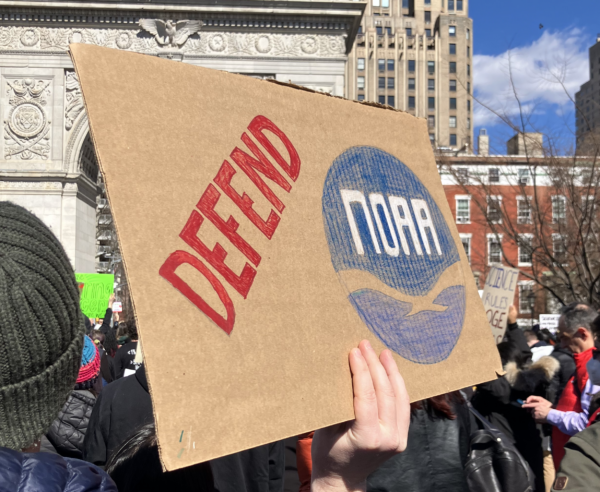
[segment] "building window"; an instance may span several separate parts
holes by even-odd
[[[455,116],[450,116],[449,119],[449,127],[452,128],[456,128],[457,126],[457,117]]]
[[[411,109],[415,109],[415,97],[413,96],[409,96],[408,99],[408,108]]]
[[[395,81],[394,77],[388,77],[387,80],[387,88],[390,89],[394,89],[395,87]]]
[[[566,198],[563,196],[552,196],[552,213],[553,223],[565,222],[566,217]]]
[[[467,46],[467,57],[470,58],[470,52],[471,54],[470,46]]]
[[[466,29],[466,39],[469,40],[470,38],[470,29]]]
[[[381,72],[385,71],[385,59],[378,59],[378,70]]]
[[[402,0],[402,8],[407,9],[409,8],[409,0]]]
[[[427,5],[431,5],[431,0],[425,0],[424,4]]]
[[[364,101],[365,97],[365,95],[363,94],[359,94],[358,97],[358,101]]]
[[[471,83],[469,82],[467,82],[467,93],[470,94],[471,92]]]
[[[389,0],[381,0],[381,6],[384,8],[389,8]]]
[[[454,198],[456,198],[456,224],[466,224],[470,223],[470,197],[466,196],[458,195]]]
[[[449,46],[449,54],[452,55],[456,55],[456,44],[454,43],[450,43]]]
[[[491,223],[498,224],[502,224],[502,197],[498,196],[489,196],[487,199],[487,218]]]
[[[498,264],[502,264],[502,246],[501,248],[502,236],[500,235],[489,234],[488,237],[488,265]]]
[[[531,197],[518,196],[517,199],[517,223],[522,224],[527,224],[531,223],[532,218],[531,213]]]
[[[379,77],[378,80],[378,88],[381,89],[385,89],[385,77]]]
[[[415,60],[408,60],[408,71],[411,72],[415,72]]]
[[[518,184],[521,185],[527,185],[529,184],[529,180],[530,174],[529,169],[525,169],[521,168],[523,169],[518,169]]]
[[[532,242],[534,237],[530,234],[519,234],[518,239],[518,266],[529,266],[532,264],[533,246]]]
[[[489,168],[488,171],[488,182],[491,183],[498,183],[500,182],[500,178],[499,169],[497,168]]]
[[[455,168],[455,177],[457,181],[461,184],[468,184],[469,178],[469,169],[465,167],[457,167],[459,168]]]
[[[454,10],[455,2],[455,0],[448,0],[448,10]]]
[[[412,36],[412,28],[407,28],[409,27],[405,28],[407,38],[408,37]]]
[[[435,135],[434,133],[430,133],[429,135],[430,143],[433,144],[435,143]]]
[[[467,120],[467,129],[470,130],[471,128],[471,118],[468,117]]]
[[[563,235],[557,234],[553,234],[553,254],[555,262],[562,265],[566,264],[566,256],[565,239]]]
[[[376,34],[379,36],[383,35],[383,27],[381,26],[377,26],[376,29]]]
[[[359,71],[363,71],[365,68],[365,58],[358,58],[357,64],[357,68]]]
[[[386,27],[386,33],[388,37],[391,37],[392,35],[392,28],[390,27]]]
[[[415,90],[415,78],[409,78],[408,81],[408,90]]]
[[[428,109],[432,110],[435,109],[435,97],[428,97]]]
[[[449,26],[449,36],[452,37],[456,37],[456,26]]]
[[[449,62],[449,73],[456,73],[457,71],[457,63],[455,62]]]
[[[395,100],[394,96],[387,96],[387,104],[390,106],[395,107]]]
[[[359,90],[364,89],[365,85],[365,77],[363,76],[358,76],[357,79],[357,86]]]
[[[471,74],[471,68],[470,64],[467,64],[467,75],[470,76]]]
[[[467,111],[470,112],[471,110],[471,101],[469,98],[467,101]]]
[[[457,0],[456,4],[458,12],[463,10],[463,0]]]
[[[425,24],[430,24],[431,22],[431,11],[424,11],[424,16]]]
[[[471,235],[464,234],[460,234],[461,241],[466,255],[469,262],[470,263],[471,261],[471,255],[470,257],[471,250]]]
[[[430,91],[434,91],[435,89],[435,79],[428,79],[428,90]]]
[[[450,109],[453,110],[457,109],[457,99],[455,98],[450,98]]]
[[[380,95],[379,94],[378,99],[379,104],[385,105],[386,101],[386,96],[384,95]]]
[[[425,34],[427,38],[431,38],[432,36],[432,30],[430,29],[425,29]]]
[[[363,27],[361,24],[358,29],[358,34],[363,34]]]
[[[377,7],[380,6],[380,1],[378,0],[372,0],[372,5]]]
[[[455,134],[450,134],[450,146],[456,147],[457,145],[457,135]]]
[[[430,74],[434,74],[435,72],[435,62],[433,61],[428,61],[428,73]]]
[[[450,92],[456,92],[457,88],[457,81],[455,80],[450,80],[449,83],[449,88]]]
[[[535,299],[533,292],[533,287],[531,283],[521,283],[518,285],[519,299],[519,312],[522,314],[527,314],[531,313]]]
[[[431,128],[435,127],[435,115],[428,115],[428,126]]]
[[[394,71],[395,67],[395,60],[393,59],[388,59],[387,62],[387,70],[390,71]]]

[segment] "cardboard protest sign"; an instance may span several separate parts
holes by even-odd
[[[72,56],[81,83],[97,153],[115,223],[143,348],[163,462],[168,470],[175,469],[354,418],[348,351],[366,337],[378,351],[388,347],[393,351],[413,401],[493,379],[501,367],[472,275],[444,194],[429,141],[426,121],[409,115],[250,78],[151,57],[85,45],[72,45]]]
[[[552,333],[556,333],[558,326],[560,314],[539,314],[539,321],[540,329],[548,329]]]
[[[80,304],[82,311],[87,317],[94,318],[103,318],[106,312],[110,295],[113,293],[114,279],[114,275],[110,274],[88,274],[76,273],[76,280],[82,287],[80,291]]]
[[[495,340],[497,344],[501,342],[504,336],[507,326],[508,311],[510,306],[513,302],[518,280],[519,270],[513,268],[501,266],[492,266],[487,275],[482,297],[484,308]]]

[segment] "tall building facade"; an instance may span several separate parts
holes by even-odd
[[[353,99],[387,104],[428,120],[430,139],[435,146],[459,149],[466,147],[471,148],[473,140],[473,105],[471,94],[473,75],[472,59],[473,49],[473,26],[468,14],[469,0],[367,0],[365,14],[347,64],[346,97]]]
[[[589,69],[590,77],[589,81],[582,85],[579,92],[575,94],[576,112],[576,132],[578,148],[582,148],[590,134],[595,134],[596,138],[600,137],[600,35],[598,35],[596,44],[589,48]]]

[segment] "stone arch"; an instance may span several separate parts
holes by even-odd
[[[89,121],[86,113],[84,111],[73,127],[67,146],[65,154],[65,165],[66,169],[69,174],[77,174],[82,173],[94,183],[98,182],[99,169],[94,147],[91,138],[89,131]]]

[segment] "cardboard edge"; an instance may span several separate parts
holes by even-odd
[[[97,150],[93,128],[92,120],[88,116],[89,128],[89,132],[95,151],[100,173],[102,174],[105,184],[106,182],[106,176],[103,170],[102,161],[100,154]],[[71,59],[75,71],[79,78],[86,114],[89,114],[84,86],[81,82],[77,68],[76,56],[74,54],[70,43],[68,49],[68,53]],[[133,293],[130,293],[130,300],[133,311],[133,315],[138,331],[138,337],[139,343],[143,345],[143,334],[140,328],[135,301]],[[163,470],[167,470],[165,462],[162,456],[162,449],[160,443],[157,437],[157,445],[159,452],[159,456]],[[156,434],[158,438],[158,423],[159,417],[153,404],[153,413],[155,424]],[[150,375],[148,374],[152,371],[147,371],[147,379],[150,396],[153,402],[152,394],[153,393]],[[127,264],[123,255],[122,262],[126,277],[129,278]],[[115,232],[118,240],[120,235],[117,221],[115,219],[114,224]],[[111,200],[108,186],[106,186],[106,195],[110,206]],[[148,367],[147,360],[143,360],[147,369]],[[76,50],[78,48],[74,46]]]

